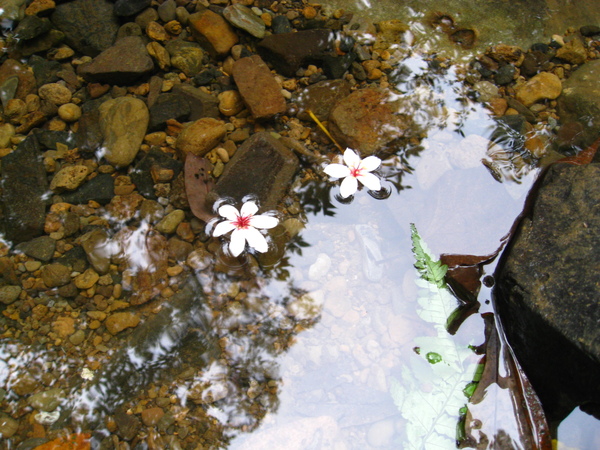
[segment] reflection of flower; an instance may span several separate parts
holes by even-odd
[[[361,160],[361,158],[352,149],[348,148],[344,151],[343,160],[346,165],[334,163],[327,165],[324,169],[325,173],[334,178],[344,178],[340,187],[340,193],[343,198],[349,197],[355,193],[358,188],[358,180],[370,190],[377,191],[381,190],[381,184],[379,178],[371,172],[378,168],[381,163],[380,159],[374,156],[369,156]]]
[[[274,227],[278,224],[278,219],[274,217],[265,215],[256,215],[258,208],[254,201],[247,201],[242,206],[239,212],[235,207],[226,204],[219,207],[218,211],[221,216],[227,219],[217,224],[212,234],[216,237],[224,235],[232,231],[231,240],[229,245],[229,249],[234,256],[241,254],[245,247],[246,241],[253,248],[259,252],[266,252],[268,249],[268,244],[265,238],[258,229],[269,229]]]

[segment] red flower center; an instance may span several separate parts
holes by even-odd
[[[363,169],[359,166],[354,167],[350,168],[350,172],[351,176],[356,178],[360,176]]]
[[[232,222],[234,226],[238,229],[247,229],[250,225],[250,220],[252,216],[250,215],[248,216],[237,216],[236,220]]]

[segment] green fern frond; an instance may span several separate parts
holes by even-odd
[[[441,261],[432,259],[429,249],[418,233],[415,225],[411,223],[410,225],[411,229],[412,250],[415,257],[415,261],[414,265],[423,279],[434,284],[440,289],[446,287],[445,276],[448,269],[447,265],[442,264]]]

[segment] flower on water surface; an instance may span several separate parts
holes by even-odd
[[[236,257],[242,253],[247,242],[249,246],[262,253],[268,251],[268,244],[265,238],[259,229],[269,229],[275,227],[278,223],[278,219],[274,217],[265,215],[255,215],[259,208],[254,201],[248,201],[244,203],[239,211],[233,206],[226,204],[219,207],[218,211],[219,215],[226,219],[217,224],[214,229],[212,235],[218,237],[226,234],[232,231],[229,247],[232,255]]]
[[[344,199],[352,195],[357,191],[359,182],[370,190],[377,191],[381,190],[381,184],[379,178],[371,172],[377,169],[381,165],[381,160],[375,156],[371,156],[361,159],[358,154],[348,147],[344,153],[343,158],[344,164],[333,163],[328,165],[324,168],[324,172],[335,179],[343,178],[340,188],[340,194]]]

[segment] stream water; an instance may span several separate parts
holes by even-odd
[[[461,63],[489,44],[502,41],[527,48],[529,40],[548,40],[549,33],[565,31],[546,27],[543,15],[526,10],[519,16],[528,26],[507,26],[504,1],[485,6],[485,12],[472,6],[457,7],[456,22],[478,31],[478,42],[468,51],[431,32],[423,23],[430,13],[455,2],[432,2],[424,12],[419,2],[348,1],[330,0],[330,8],[356,9],[358,16],[406,20],[406,13],[421,20],[410,23],[415,39],[423,44],[402,61],[407,75],[393,87],[413,108],[402,112],[412,116],[421,132],[418,142],[384,159],[378,173],[386,195],[379,197],[361,189],[349,201],[339,197],[339,184],[318,176],[295,179],[290,189],[298,203],[294,237],[284,248],[270,248],[281,256],[274,264],[257,269],[251,263],[233,268],[230,259],[215,260],[192,275],[194,279],[173,302],[146,308],[144,314],[157,316],[124,347],[115,339],[101,339],[94,354],[76,358],[50,346],[33,347],[8,338],[0,349],[0,383],[15,385],[25,370],[40,366],[36,381],[63,388],[60,419],[47,425],[72,431],[95,428],[108,437],[116,427],[109,417],[118,403],[125,403],[127,415],[138,415],[155,403],[169,411],[172,423],[148,426],[136,448],[183,448],[160,436],[204,436],[202,441],[184,448],[283,449],[455,448],[461,408],[468,400],[457,395],[474,377],[482,356],[470,350],[486,342],[486,320],[493,316],[490,275],[494,272],[497,252],[503,247],[541,168],[530,155],[509,153],[507,142],[494,142],[498,125],[487,108],[474,100],[458,65],[435,70],[421,54],[435,48]],[[440,293],[424,283],[415,268],[411,223],[436,259],[442,254],[479,256],[488,263],[481,265],[480,280],[486,279],[477,296],[478,308],[451,338],[438,333],[449,317],[430,318],[424,302]],[[515,405],[515,393],[498,383],[488,386],[485,401],[473,406],[470,426],[472,434],[489,440],[478,448],[528,448],[522,424],[529,408]],[[575,410],[556,431],[557,449],[600,449],[600,425],[589,415]],[[531,133],[551,147],[555,122],[537,125]],[[500,357],[498,372],[501,376],[519,378],[508,358]],[[435,359],[449,348],[456,354],[441,373]],[[60,313],[70,309],[66,301],[57,297],[46,304]],[[585,18],[600,17],[600,8],[591,1],[580,8],[596,8]],[[570,14],[563,26],[586,25]],[[142,245],[131,250],[142,259],[147,249]],[[2,389],[4,405],[17,397]],[[501,340],[499,353],[510,354],[508,346]],[[27,448],[6,441],[1,448]],[[90,360],[100,361],[90,377]],[[123,226],[115,221],[111,233],[118,233]],[[477,20],[477,14],[489,14],[489,20]]]

